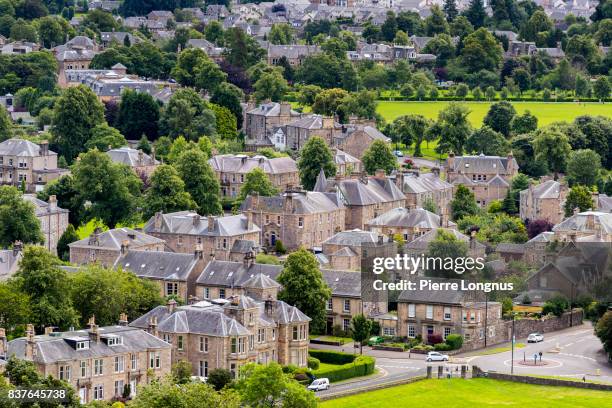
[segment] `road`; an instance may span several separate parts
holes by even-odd
[[[421,167],[427,167],[429,168],[440,167],[440,165],[437,161],[433,161],[431,160],[418,157],[413,157],[406,156],[402,157],[398,157],[398,164],[401,166],[404,162],[406,159],[410,159],[416,166]]]
[[[556,332],[545,334],[545,341],[534,344],[528,344],[525,339],[517,339],[517,343],[524,343],[527,347],[515,349],[514,372],[516,374],[571,377],[612,383],[612,365],[608,364],[599,339],[594,335],[591,323],[587,322],[582,325]],[[426,363],[424,355],[373,350],[369,347],[364,347],[363,352],[376,358],[376,364],[379,374],[332,385],[329,390],[317,394],[323,396],[339,395],[358,389],[366,390],[371,387],[398,382],[417,376],[425,375],[427,366],[433,364],[435,377],[439,363]],[[482,356],[483,350],[478,351],[456,355],[453,359],[471,366],[475,365],[487,371],[511,373],[511,351]],[[543,360],[547,365],[529,366],[522,366],[518,364],[525,354],[526,359],[539,351],[543,351]],[[317,345],[312,344],[312,348],[341,350],[347,352],[353,351],[352,343],[340,347]],[[449,366],[455,368],[455,364],[444,364],[446,371]],[[489,348],[497,348],[505,346],[497,344]],[[559,352],[552,351],[558,346]]]

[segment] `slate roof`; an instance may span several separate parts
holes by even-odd
[[[88,248],[93,247],[117,250],[120,250],[123,242],[128,240],[130,248],[137,248],[143,246],[166,243],[165,241],[142,232],[127,228],[118,228],[98,233],[94,232],[87,238],[68,244],[69,247],[82,248]]]
[[[268,44],[268,58],[281,58],[283,55],[289,59],[296,59],[303,58],[308,56],[317,54],[321,52],[320,46],[314,45],[282,45]]]
[[[610,197],[605,194],[600,194],[598,195],[597,204],[597,210],[601,212],[605,212],[609,213],[612,212],[612,197]]]
[[[75,350],[66,340],[89,340],[89,330],[84,330],[56,333],[52,336],[48,335],[41,335],[35,336],[35,344],[36,350],[34,362],[47,364],[56,362],[105,357],[132,352],[139,352],[151,349],[170,349],[171,345],[145,331],[134,327],[124,326],[109,326],[97,328],[100,336],[111,335],[121,336],[124,343],[109,347],[104,341],[91,341],[89,349]],[[8,356],[14,355],[18,358],[25,359],[25,351],[27,340],[25,336],[8,342]]]
[[[548,180],[535,186],[531,187],[532,193],[535,198],[542,199],[558,199],[560,196],[562,186],[558,181],[552,180]],[[521,191],[521,194],[529,192],[529,189]]]
[[[479,291],[467,291],[461,290],[461,280],[457,279],[429,278],[414,278],[409,280],[416,282],[416,290],[406,290],[401,292],[398,298],[398,302],[409,303],[441,304],[460,305],[470,302],[480,301],[484,301],[484,293]],[[420,281],[424,279],[430,280],[437,283],[455,283],[459,284],[459,290],[430,290],[426,288],[420,290]]]
[[[280,115],[280,104],[276,102],[266,103],[262,104],[255,108],[247,112],[247,113],[252,115],[271,116],[271,117]],[[291,110],[291,115],[299,117],[300,115],[298,112]]]
[[[403,188],[404,193],[412,193],[417,194],[429,192],[445,190],[453,188],[452,184],[440,179],[435,173],[428,173],[417,175],[419,176],[409,173],[404,175]]]
[[[292,122],[286,125],[289,127],[312,130],[313,129],[323,129],[323,117],[320,115],[307,115]]]
[[[418,208],[410,210],[403,208],[395,208],[367,222],[368,225],[373,226],[383,226],[407,228],[412,228],[416,227],[433,229],[441,226],[441,218],[440,216],[422,208]]]
[[[271,197],[258,196],[258,210],[269,212],[280,213],[284,212],[284,204],[287,196],[290,196],[292,201],[292,214],[310,214],[321,213],[338,210],[344,207],[343,203],[338,201],[337,195],[331,193],[313,192],[301,191],[299,192],[285,192],[280,195]],[[252,208],[253,197],[249,195],[242,204],[240,209],[243,211]]]
[[[351,164],[360,163],[361,161],[353,156],[341,150],[337,149],[335,149],[334,154],[334,158],[336,165]]]
[[[257,250],[257,246],[255,242],[250,240],[246,240],[238,239],[239,240],[235,240],[230,251],[230,252],[235,253],[240,253],[244,254],[256,251]]]
[[[437,228],[429,231],[410,242],[405,244],[406,249],[426,251],[430,242],[436,239],[438,231],[443,230],[446,232],[452,234],[456,238],[461,241],[469,243],[470,241],[470,237],[458,231],[453,229],[443,228]],[[485,245],[477,241],[475,243],[476,247],[484,250]]]
[[[254,224],[247,230],[247,217],[244,215],[233,215],[213,218],[213,229],[209,231],[208,224],[208,218],[191,211],[181,211],[167,214],[159,213],[150,218],[145,225],[143,229],[146,233],[175,234],[209,236],[234,236],[252,232],[257,232],[261,230]],[[155,226],[156,217],[161,217],[161,226],[159,229]]]
[[[220,172],[241,173],[245,174],[256,168],[261,168],[267,174],[298,173],[296,162],[290,157],[268,158],[261,155],[256,155],[252,157],[241,155],[226,154],[224,155],[214,155],[208,162],[214,170]]]
[[[0,155],[7,156],[32,157],[36,157],[40,156],[40,146],[30,141],[21,139],[11,138],[0,143]],[[49,155],[56,155],[56,153],[51,151],[47,151]]]
[[[358,229],[343,231],[337,233],[323,242],[322,245],[329,244],[335,245],[356,246],[361,246],[365,243],[374,243],[378,242],[379,234],[369,231],[365,231]],[[388,242],[389,238],[384,236],[384,241]]]
[[[539,234],[528,241],[524,244],[536,243],[538,242],[542,242],[546,243],[551,241],[554,237],[554,233],[550,231],[546,231]]]
[[[388,178],[369,177],[363,180],[359,179],[347,179],[331,182],[336,185],[345,205],[350,206],[362,206],[402,200],[406,198],[399,188]]]
[[[274,265],[252,263],[247,265],[243,262],[237,262],[213,260],[206,266],[196,281],[196,284],[211,286],[236,287],[245,287],[245,283],[258,274],[262,274],[271,279],[275,280],[282,270],[282,266]]]
[[[361,298],[361,272],[353,271],[329,270],[321,270],[321,272],[325,281],[332,291],[332,296],[345,297]]]
[[[553,227],[553,232],[576,232],[574,231],[587,232],[592,231],[596,228],[601,228],[604,232],[609,234],[612,233],[612,214],[596,211],[586,211],[574,215],[561,222]],[[589,226],[589,220],[592,219],[593,224]]]
[[[265,289],[267,288],[280,287],[281,285],[277,282],[268,276],[262,273],[259,273],[254,276],[246,280],[243,284],[244,287],[251,288]]]
[[[508,157],[493,156],[486,156],[482,154],[477,156],[458,156],[454,157],[453,164],[454,165],[450,166],[447,159],[447,165],[452,168],[452,170],[466,174],[478,173],[481,174],[509,174],[508,169],[509,159]],[[518,169],[518,165],[515,159],[512,156],[510,159],[512,162],[515,169]]]
[[[36,216],[41,216],[49,214],[68,213],[69,210],[61,208],[56,205],[53,210],[48,202],[39,199],[33,194],[24,194],[23,199],[27,201],[32,203],[35,207],[35,212]]]
[[[508,243],[499,243],[495,249],[497,253],[498,252],[512,254],[524,254],[525,250],[524,244]]]
[[[114,267],[118,267],[133,272],[137,277],[168,280],[186,281],[198,263],[198,259],[195,255],[190,254],[156,251],[143,251],[131,250],[120,256],[115,262]]]
[[[112,149],[107,151],[106,154],[110,157],[113,162],[118,163],[124,164],[131,167],[146,166],[155,165],[160,163],[147,154],[139,150],[128,147],[122,147],[120,148]]]

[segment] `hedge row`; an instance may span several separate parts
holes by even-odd
[[[464,97],[466,98],[451,96],[441,96],[434,98],[425,97],[421,99],[414,97],[390,96],[385,97],[381,96],[377,99],[384,101],[408,101],[437,102],[446,101],[469,102],[498,102],[502,99],[496,98],[489,101],[485,98],[479,99],[477,100],[472,97]],[[521,101],[526,102],[564,102],[568,103],[577,101],[584,102],[601,102],[595,98],[579,98],[577,99],[573,97],[556,97],[558,98],[552,97],[548,100],[544,100],[543,98],[521,97],[509,97],[504,100],[517,102]],[[603,100],[607,102],[612,101],[612,98],[607,98]]]
[[[318,378],[328,378],[330,382],[335,382],[356,377],[368,375],[374,373],[375,364],[375,360],[373,357],[361,355],[357,357],[351,362],[341,365],[325,366],[327,367],[314,371],[313,374]]]
[[[315,358],[319,360],[320,362],[330,364],[341,365],[353,362],[357,356],[352,354],[349,354],[331,350],[310,350],[309,352],[310,356]]]

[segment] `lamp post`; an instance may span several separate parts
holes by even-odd
[[[516,313],[512,312],[512,337],[511,342],[512,340],[511,349],[511,374],[513,374],[514,362],[514,356],[515,336],[515,314]]]
[[[484,346],[486,349],[487,345],[487,340],[488,320],[488,296],[486,292],[485,294],[485,319],[484,323],[485,323],[484,342]]]

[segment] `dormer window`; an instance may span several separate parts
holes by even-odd
[[[122,337],[118,336],[111,336],[106,338],[106,342],[108,346],[112,346],[121,345],[123,344],[123,340]]]
[[[76,350],[86,350],[90,348],[90,342],[88,341],[78,341],[76,344]]]

